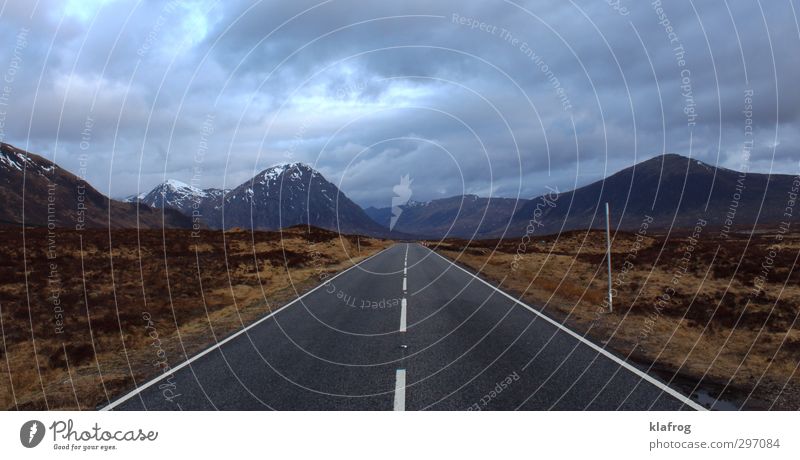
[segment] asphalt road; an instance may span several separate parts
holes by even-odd
[[[175,369],[174,374],[149,382],[106,407],[118,410],[476,410],[675,410],[700,408],[684,396],[526,306],[419,244],[397,244],[348,270],[246,330]]]

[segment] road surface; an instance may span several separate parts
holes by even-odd
[[[504,293],[423,246],[401,242],[343,272],[273,314],[175,368],[173,374],[141,384],[138,389],[112,402],[106,409],[125,410],[516,410],[666,410],[701,409],[683,395]]]

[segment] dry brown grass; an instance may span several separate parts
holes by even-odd
[[[0,317],[4,342],[0,342],[0,407],[7,409],[92,409],[127,390],[164,370],[164,361],[171,367],[318,284],[322,275],[337,272],[388,246],[389,242],[361,237],[359,254],[355,238],[315,229],[293,228],[281,233],[238,231],[223,232],[203,231],[194,239],[189,231],[133,230],[95,230],[80,232],[56,230],[56,258],[47,259],[47,230],[26,230],[24,244],[20,230],[0,229]],[[57,287],[64,317],[63,332],[57,333],[51,287]],[[53,262],[60,282],[47,285]]]
[[[520,240],[484,241],[449,241],[438,248],[442,253],[476,271],[576,330],[586,332],[598,343],[606,344],[618,353],[652,370],[686,391],[697,389],[736,406],[744,404],[746,408],[799,409],[800,405],[800,319],[800,268],[795,265],[800,248],[800,234],[786,234],[761,287],[756,289],[757,278],[762,275],[762,265],[776,241],[776,231],[762,231],[750,238],[745,235],[733,235],[727,239],[707,228],[695,244],[685,235],[639,235],[638,250],[636,234],[618,233],[614,241],[612,261],[616,294],[613,314],[605,309],[607,278],[605,266],[605,235],[601,232],[574,232],[536,239],[521,249]],[[686,264],[682,260],[688,248],[694,249]]]

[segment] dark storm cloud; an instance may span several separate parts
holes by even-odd
[[[148,189],[166,178],[198,179],[201,186],[235,186],[269,164],[300,160],[314,165],[360,204],[384,206],[391,202],[392,187],[404,173],[414,178],[412,199],[423,200],[465,193],[531,197],[550,185],[568,190],[665,151],[682,153],[731,168],[741,168],[745,122],[753,121],[755,146],[749,166],[752,171],[798,172],[800,93],[793,88],[800,66],[796,53],[800,40],[794,8],[787,2],[668,2],[660,16],[651,2],[620,1],[621,12],[602,0],[536,2],[430,1],[380,2],[354,1],[305,2],[125,1],[75,1],[7,2],[0,13],[0,36],[7,45],[0,52],[0,71],[17,62],[19,69],[11,84],[3,140],[37,151],[75,171],[81,154],[92,158],[88,180],[116,197]],[[745,113],[745,91],[752,91],[752,113]],[[13,46],[21,32],[27,31],[23,49]]]

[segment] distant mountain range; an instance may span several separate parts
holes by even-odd
[[[452,197],[423,203],[413,201],[402,207],[394,229],[426,237],[494,238],[501,237],[518,237],[527,233],[543,235],[572,230],[605,227],[605,202],[610,203],[612,228],[633,231],[637,230],[645,219],[652,218],[648,228],[658,230],[693,228],[700,218],[705,220],[709,228],[739,231],[751,228],[755,225],[777,225],[785,220],[784,211],[800,185],[794,175],[744,173],[717,167],[676,154],[664,154],[622,170],[604,179],[574,190],[559,193],[555,191],[529,200],[518,200],[503,198],[480,198],[473,195]],[[392,213],[392,208],[367,208],[367,214],[386,228]],[[798,221],[799,208],[791,221]]]
[[[178,211],[156,209],[149,206],[140,206],[111,199],[103,195],[83,180],[46,159],[4,143],[0,143],[0,200],[4,204],[0,208],[0,224],[24,224],[30,226],[46,226],[78,228],[127,227],[159,228],[164,227],[191,228],[191,219]]]
[[[170,208],[178,211],[190,217],[196,210],[201,216],[212,215],[220,205],[224,196],[228,191],[215,188],[211,188],[203,190],[177,180],[172,179],[160,184],[147,193],[127,197],[124,202],[139,202],[155,208]]]
[[[132,202],[137,201],[151,206],[175,209],[187,215],[199,210],[202,221],[212,228],[251,228],[265,230],[274,230],[302,224],[349,233],[357,233],[382,236],[388,235],[389,231],[376,223],[356,204],[318,172],[301,162],[270,167],[232,190],[208,189],[203,190],[178,181],[172,180],[160,184],[148,193],[128,198]]]
[[[676,154],[665,154],[624,169],[602,180],[571,191],[534,198],[522,206],[513,217],[510,231],[506,235],[522,235],[533,219],[536,234],[551,234],[566,230],[593,228],[605,228],[605,202],[610,204],[612,227],[627,230],[637,230],[647,216],[652,217],[651,229],[692,228],[702,218],[710,228],[740,230],[752,228],[755,224],[774,225],[785,220],[784,210],[793,192],[796,197],[798,184],[794,175],[743,173],[724,168],[720,168]],[[503,233],[497,228],[491,235],[498,236]],[[800,214],[799,208],[793,220]]]
[[[263,171],[248,181],[235,188],[225,195],[215,214],[208,216],[208,223],[215,228],[229,228],[233,227],[267,229],[277,229],[302,224],[349,233],[356,233],[378,235],[388,232],[367,216],[363,209],[353,202],[333,184],[328,181],[318,172],[301,162],[292,164],[275,166]]]
[[[514,213],[527,203],[527,199],[499,198],[484,198],[473,195],[463,195],[423,202],[413,201],[398,207],[398,217],[393,228],[394,231],[430,238],[440,238],[446,235],[454,237],[467,238],[479,237],[503,229],[510,224]],[[365,210],[370,217],[384,227],[388,229],[393,213],[392,207],[379,208],[371,207]]]
[[[273,230],[302,224],[349,233],[401,239],[457,237],[462,238],[516,237],[533,232],[540,235],[587,228],[604,228],[604,203],[610,203],[613,228],[636,231],[648,215],[653,229],[690,228],[702,217],[711,228],[750,229],[756,224],[773,225],[784,221],[784,212],[792,193],[797,194],[800,185],[794,176],[744,173],[717,167],[675,154],[666,154],[644,161],[601,180],[572,191],[556,192],[531,199],[489,198],[467,195],[422,202],[411,201],[394,209],[390,207],[362,209],[317,171],[302,163],[272,166],[232,190],[201,189],[172,179],[141,195],[129,197],[124,202],[109,199],[75,176],[45,159],[4,144],[0,144],[0,198],[5,201],[0,213],[2,223],[25,223],[29,225],[47,225],[49,218],[61,226],[73,226],[82,215],[89,227],[107,226],[110,214],[112,226],[190,227],[193,215],[210,228],[233,228]],[[86,209],[79,215],[78,188],[83,192],[81,201]],[[389,228],[393,215],[397,217],[394,227]]]

